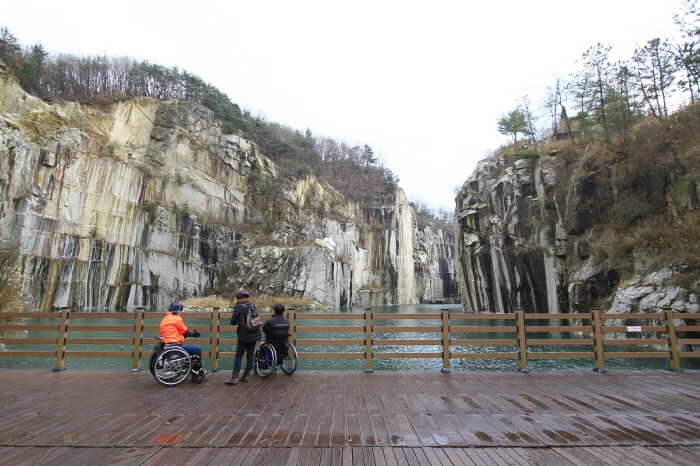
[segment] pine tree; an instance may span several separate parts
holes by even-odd
[[[21,48],[19,43],[15,36],[5,27],[0,29],[0,60],[13,71],[16,71],[20,69],[22,65],[21,60]]]
[[[644,101],[654,116],[659,118],[668,116],[668,109],[667,98],[671,91],[675,78],[674,74],[676,70],[674,54],[668,41],[657,38],[651,40],[643,47],[636,50],[633,57],[635,82],[637,88],[641,94]]]
[[[637,95],[632,82],[633,76],[627,64],[623,63],[619,63],[616,67],[617,71],[614,77],[613,82],[608,92],[608,97],[607,110],[611,131],[613,131],[625,141],[627,140],[629,131],[634,122],[640,117],[640,108]]]
[[[517,136],[519,133],[528,134],[528,126],[525,115],[522,110],[518,107],[507,114],[500,117],[497,122],[499,133],[512,136],[514,144],[517,141]]]
[[[377,160],[372,149],[369,145],[365,144],[361,156],[361,160],[365,167],[371,166],[375,164]]]
[[[20,81],[25,90],[31,93],[38,94],[40,87],[40,83],[44,62],[48,55],[41,44],[36,44],[29,48],[29,49],[25,55],[23,67],[19,75]]]
[[[675,56],[675,64],[678,70],[683,72],[684,78],[678,80],[678,84],[681,89],[689,91],[692,103],[696,101],[696,93],[700,95],[700,11],[695,0],[686,0],[683,11],[674,15],[674,23],[679,26],[682,34],[682,41],[675,46],[674,54]]]
[[[592,119],[601,126],[607,138],[609,129],[607,112],[608,94],[614,74],[614,69],[609,60],[609,54],[612,46],[600,43],[593,46],[588,48],[582,57],[582,68],[573,84],[577,98],[580,103],[580,117]]]

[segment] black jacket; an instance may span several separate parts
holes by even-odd
[[[239,343],[248,343],[255,342],[261,339],[261,334],[260,327],[251,330],[246,327],[246,317],[249,311],[252,309],[257,311],[254,304],[250,302],[246,302],[242,303],[236,304],[231,320],[231,325],[237,325],[237,338]]]
[[[286,342],[289,335],[289,322],[282,314],[275,314],[263,324],[263,331],[265,332],[266,340],[273,342]]]

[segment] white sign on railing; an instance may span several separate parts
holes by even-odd
[[[641,332],[642,330],[641,326],[627,326],[626,329],[627,332]]]

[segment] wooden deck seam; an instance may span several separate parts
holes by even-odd
[[[116,450],[121,449],[148,448],[193,450],[205,448],[214,450],[268,448],[273,449],[290,449],[299,448],[303,449],[340,448],[417,448],[440,449],[465,448],[482,449],[495,449],[510,448],[535,449],[582,448],[597,448],[620,447],[629,448],[633,447],[652,448],[700,447],[700,440],[686,443],[645,443],[628,442],[604,444],[573,444],[569,443],[555,444],[543,444],[535,445],[521,444],[515,445],[511,444],[477,445],[470,444],[466,445],[432,445],[428,446],[416,445],[388,445],[382,446],[363,444],[364,445],[341,446],[311,445],[292,445],[262,447],[251,445],[211,445],[203,446],[191,445],[187,446],[177,445],[87,445],[63,445],[41,444],[34,445],[8,444],[0,445],[0,448],[63,448]]]

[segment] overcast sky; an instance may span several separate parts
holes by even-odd
[[[125,55],[188,70],[221,89],[244,108],[285,125],[357,144],[369,144],[398,176],[408,198],[453,211],[454,205],[453,187],[461,185],[484,155],[508,140],[496,131],[496,118],[515,107],[522,96],[529,94],[536,108],[540,106],[544,87],[574,70],[583,50],[599,41],[610,43],[617,58],[628,58],[636,47],[655,37],[669,37],[676,33],[671,14],[679,9],[681,0],[493,1],[302,1],[152,1],[12,1],[3,2],[0,25],[8,27],[23,44],[40,42],[52,53]]]

